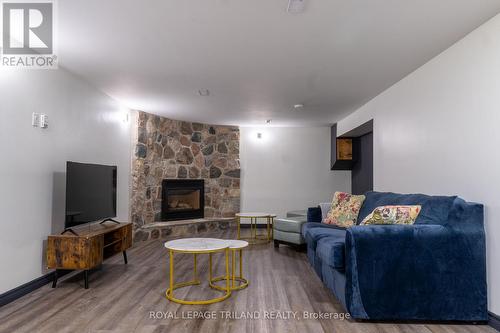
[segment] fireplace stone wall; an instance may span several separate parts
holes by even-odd
[[[131,219],[137,229],[149,224],[161,221],[162,185],[163,179],[205,179],[205,218],[224,218],[233,217],[240,208],[240,193],[239,128],[178,121],[143,112],[139,112],[137,116],[137,138],[134,143],[135,149],[132,161]]]

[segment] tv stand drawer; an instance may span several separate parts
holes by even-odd
[[[103,259],[102,251],[98,251],[103,247],[103,237],[94,237],[90,238],[76,237],[57,237],[49,236],[48,240],[47,261],[47,265],[49,269],[64,269],[83,270],[90,269],[99,265],[102,263]]]

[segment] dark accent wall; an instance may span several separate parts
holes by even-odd
[[[352,194],[364,194],[365,192],[373,190],[373,132],[369,133],[353,139],[353,151],[356,156],[356,163],[353,164],[351,175],[352,189]]]
[[[331,143],[332,147],[331,152],[331,170],[351,170],[351,194],[364,194],[365,192],[373,190],[373,118],[365,123],[340,136],[343,138],[352,138],[353,141],[352,148],[353,159],[346,164],[341,164],[336,159],[337,124],[334,124],[331,129]]]
[[[331,126],[331,143],[330,141],[331,147],[331,153],[330,155],[331,159],[330,164],[331,170],[335,170],[334,166],[337,161],[336,143],[337,137],[337,124],[335,124]]]

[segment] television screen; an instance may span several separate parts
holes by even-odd
[[[65,228],[67,229],[74,226],[95,221],[116,217],[116,197],[117,175],[117,166],[111,166],[67,162],[66,183],[66,209]]]

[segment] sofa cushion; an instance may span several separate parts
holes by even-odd
[[[325,224],[319,223],[304,223],[302,230],[302,234],[305,240],[311,248],[315,249],[319,240],[326,237],[334,237],[345,238],[346,233],[346,229],[334,227],[331,227]]]
[[[316,251],[317,255],[321,260],[323,264],[327,264],[332,267],[339,270],[343,270],[345,266],[345,238],[341,237],[326,237],[319,240],[317,244]]]
[[[301,233],[302,224],[306,223],[306,218],[304,217],[296,217],[292,218],[281,218],[275,219],[273,225],[275,230],[278,230],[288,232]]]
[[[448,219],[449,214],[456,196],[431,196],[420,194],[401,194],[386,192],[368,192],[365,194],[366,198],[359,213],[358,220],[360,222],[376,208],[380,206],[393,205],[421,205],[422,208],[414,224],[445,224]]]

